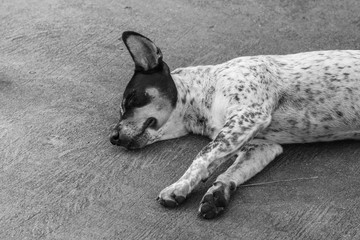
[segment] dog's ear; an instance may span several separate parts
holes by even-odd
[[[144,36],[138,33],[130,31],[127,31],[122,34],[122,39],[127,48],[131,55],[135,63],[135,70],[146,71],[156,68],[161,63],[162,59],[162,55],[161,51],[151,40]]]

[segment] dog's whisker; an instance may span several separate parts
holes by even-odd
[[[314,177],[310,177],[296,178],[290,179],[278,180],[266,182],[253,183],[247,184],[243,184],[238,187],[250,187],[259,186],[275,184],[279,183],[290,182],[299,181],[308,180],[312,180],[320,178],[317,176],[312,176]]]

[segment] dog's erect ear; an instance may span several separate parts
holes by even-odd
[[[135,63],[135,70],[146,71],[156,68],[161,63],[162,59],[162,54],[160,50],[151,40],[144,36],[138,33],[130,31],[127,31],[122,34],[122,39],[130,53]]]

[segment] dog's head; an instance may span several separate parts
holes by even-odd
[[[114,129],[110,137],[111,144],[122,146],[131,149],[141,148],[160,139],[164,133],[163,127],[168,120],[172,112],[175,108],[177,100],[177,90],[174,82],[170,74],[170,70],[166,63],[162,61],[162,54],[159,48],[149,39],[135,32],[123,32],[122,39],[135,63],[135,71],[123,94],[123,99],[120,108],[120,120]]]

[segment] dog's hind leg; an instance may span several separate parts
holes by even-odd
[[[206,219],[213,218],[223,211],[228,204],[230,197],[230,193],[236,190],[236,187],[240,185],[258,173],[278,155],[282,152],[282,148],[279,144],[266,140],[254,139],[241,148],[235,161],[223,174],[219,175],[214,184],[203,197],[199,210],[200,214]]]

